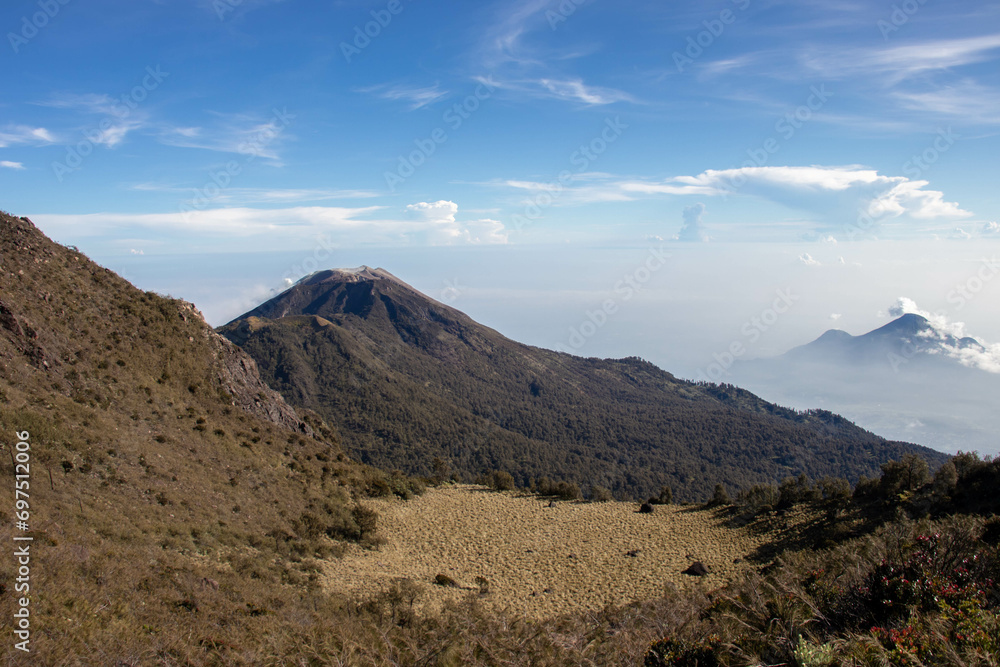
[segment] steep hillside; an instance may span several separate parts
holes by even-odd
[[[494,469],[510,471],[521,485],[543,476],[610,488],[620,497],[647,497],[669,483],[680,499],[705,499],[720,481],[734,488],[805,473],[813,477],[875,475],[880,464],[915,449],[910,444],[887,442],[828,412],[798,413],[768,403],[733,386],[693,385],[636,358],[613,360],[585,359],[520,344],[421,294],[382,269],[358,268],[310,275],[285,292],[219,330],[257,359],[264,377],[293,403],[316,411],[341,431],[347,449],[370,464],[428,475],[438,457],[467,480]],[[945,457],[920,449],[934,463]]]
[[[8,452],[0,456],[0,539],[11,546],[13,536],[32,536],[29,591],[15,590],[18,562],[11,557],[0,558],[0,599],[12,614],[16,598],[29,597],[32,640],[30,655],[13,648],[10,612],[1,619],[4,664],[219,664],[220,647],[241,651],[247,664],[262,664],[269,650],[280,654],[281,633],[265,640],[288,613],[303,623],[331,602],[315,595],[316,557],[338,552],[342,540],[361,537],[355,506],[367,484],[387,488],[391,480],[346,458],[334,433],[315,414],[298,414],[259,378],[254,360],[212,330],[190,304],[142,292],[74,250],[51,242],[26,219],[0,214],[0,442]],[[29,443],[27,473],[18,500],[27,502],[27,531],[15,526],[13,449],[21,436]]]

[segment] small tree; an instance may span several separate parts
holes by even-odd
[[[731,505],[732,501],[722,483],[718,483],[715,488],[713,496],[708,505],[712,507]]]
[[[489,486],[493,489],[499,491],[513,490],[515,487],[515,483],[514,479],[510,473],[503,471],[494,471],[490,477]]]
[[[590,490],[590,502],[608,502],[614,499],[613,498],[611,491],[601,486],[592,486]]]
[[[438,457],[435,457],[432,462],[433,475],[431,479],[432,484],[436,486],[440,485],[449,477],[450,469],[449,465],[445,461]]]

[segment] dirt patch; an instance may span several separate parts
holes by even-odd
[[[549,508],[549,500],[494,492],[473,486],[452,486],[432,490],[410,501],[378,500],[368,503],[380,512],[379,534],[389,541],[376,552],[352,547],[343,558],[324,563],[324,585],[332,592],[368,595],[385,589],[394,578],[408,578],[422,583],[432,606],[479,590],[477,576],[487,579],[490,591],[482,600],[493,607],[536,618],[572,611],[599,609],[610,603],[620,604],[659,596],[668,582],[681,589],[703,586],[712,590],[727,583],[750,567],[744,560],[768,539],[743,528],[727,528],[715,513],[676,506],[658,506],[653,514],[638,513],[636,503],[582,503],[560,502]],[[682,573],[696,560],[710,568],[708,576],[694,577]],[[432,583],[439,573],[454,579],[462,588],[445,588]]]

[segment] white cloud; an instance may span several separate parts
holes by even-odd
[[[842,318],[842,314],[838,313],[834,313],[829,316],[830,321],[831,320],[836,321],[841,319]]]
[[[113,148],[122,142],[130,132],[148,128],[151,124],[148,114],[143,110],[132,105],[127,105],[105,94],[72,94],[62,93],[38,105],[54,108],[75,110],[91,116],[102,116],[100,120],[93,120],[81,129],[89,141],[95,144]]]
[[[1000,92],[970,80],[964,80],[953,84],[919,92],[909,91],[897,91],[893,95],[905,108],[924,113],[930,113],[958,118],[967,122],[976,122],[988,124],[1000,123]]]
[[[379,196],[376,192],[364,190],[354,190],[275,188],[250,188],[230,187],[223,190],[211,200],[214,205],[234,205],[238,206],[263,203],[288,205],[309,202],[351,199],[367,199]],[[140,191],[177,193],[190,197],[196,192],[190,187],[183,187],[154,183],[139,183],[129,187],[133,190]]]
[[[438,82],[432,86],[424,87],[415,87],[398,84],[381,84],[360,89],[360,92],[371,94],[383,99],[407,102],[410,110],[416,110],[428,105],[448,95],[449,91],[440,89]]]
[[[17,170],[25,170],[24,164],[20,162],[8,161],[0,161],[0,168],[7,168]]]
[[[542,79],[537,82],[553,96],[559,99],[578,101],[590,105],[605,105],[621,101],[633,101],[631,96],[619,90],[586,85],[579,79],[564,80]]]
[[[1000,34],[969,38],[929,40],[897,46],[883,46],[865,49],[812,50],[801,56],[801,63],[807,69],[828,79],[852,78],[859,76],[883,76],[886,84],[892,85],[906,79],[930,72],[954,68],[986,61],[990,59],[992,51],[1000,48]]]
[[[511,188],[531,192],[533,197],[546,192],[551,195],[551,206],[572,206],[592,203],[633,201],[635,197],[626,193],[616,184],[609,182],[611,175],[598,172],[586,172],[573,175],[567,183],[556,181],[501,180],[478,183],[480,185]],[[530,203],[532,199],[518,203],[519,207]]]
[[[622,191],[635,193],[713,196],[739,195],[760,197],[789,207],[811,213],[813,221],[832,229],[842,228],[855,221],[862,212],[878,219],[910,218],[915,219],[957,219],[973,215],[955,203],[945,201],[942,192],[926,189],[927,181],[914,181],[902,176],[884,176],[874,170],[856,166],[836,167],[810,166],[775,166],[771,167],[748,167],[724,170],[708,170],[696,176],[678,176],[659,183],[636,181],[618,183]]]
[[[502,222],[490,219],[484,219],[462,222],[457,221],[458,205],[450,201],[441,200],[436,202],[421,202],[407,206],[406,211],[410,218],[421,222],[424,226],[413,232],[413,238],[431,245],[445,245],[457,243],[488,244],[502,244],[508,241],[507,233]]]
[[[457,205],[451,202],[417,203],[406,208],[406,216],[388,216],[383,206],[357,208],[315,206],[272,209],[246,208],[222,208],[184,213],[130,214],[104,213],[77,215],[33,215],[32,219],[49,235],[63,242],[114,243],[123,236],[164,247],[220,251],[245,246],[253,248],[294,249],[315,246],[320,239],[330,247],[425,245],[506,243],[508,235],[501,222],[489,219],[457,221]]]
[[[709,240],[704,230],[702,222],[702,217],[705,210],[705,204],[699,203],[684,208],[683,213],[683,225],[676,239],[683,242],[704,242]]]
[[[951,322],[946,315],[933,313],[920,309],[914,300],[906,297],[900,297],[889,309],[889,316],[899,317],[905,314],[915,314],[927,318],[933,330],[925,337],[936,344],[927,351],[954,359],[969,367],[1000,374],[1000,344],[989,344],[976,339],[980,346],[962,346],[955,344],[955,340],[970,337],[966,332],[964,322]]]
[[[12,145],[23,144],[43,145],[55,143],[56,139],[50,131],[42,127],[33,127],[22,125],[9,125],[0,131],[0,148]]]
[[[823,265],[819,261],[815,259],[808,253],[804,253],[798,257],[799,261],[808,266],[815,266],[817,267]]]
[[[982,228],[982,234],[987,235],[1000,234],[1000,223],[996,222],[985,222]]]
[[[955,228],[951,234],[950,238],[954,240],[967,240],[972,238],[972,235],[960,228]]]
[[[210,114],[219,120],[210,128],[183,126],[171,126],[162,129],[159,138],[162,143],[175,147],[192,148],[244,155],[247,160],[261,158],[273,166],[285,166],[279,152],[283,143],[293,138],[288,129],[289,124],[294,121],[296,115],[276,108],[269,119],[247,114],[225,114],[214,112]]]

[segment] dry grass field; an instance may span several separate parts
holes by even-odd
[[[724,519],[712,510],[674,505],[658,506],[653,514],[639,514],[635,503],[558,502],[549,508],[549,500],[507,492],[501,493],[475,486],[462,485],[437,488],[409,501],[381,499],[367,502],[381,514],[379,533],[388,540],[377,552],[352,546],[343,558],[327,561],[322,574],[327,591],[367,597],[387,588],[395,579],[410,579],[423,585],[425,600],[434,607],[478,589],[476,578],[486,578],[490,592],[482,597],[486,605],[537,619],[659,597],[668,583],[681,590],[700,586],[712,589],[725,585],[753,566],[745,559],[776,534],[726,527]],[[708,566],[712,573],[702,578],[682,573],[696,560]],[[449,588],[432,584],[439,573],[454,579],[462,588]]]

